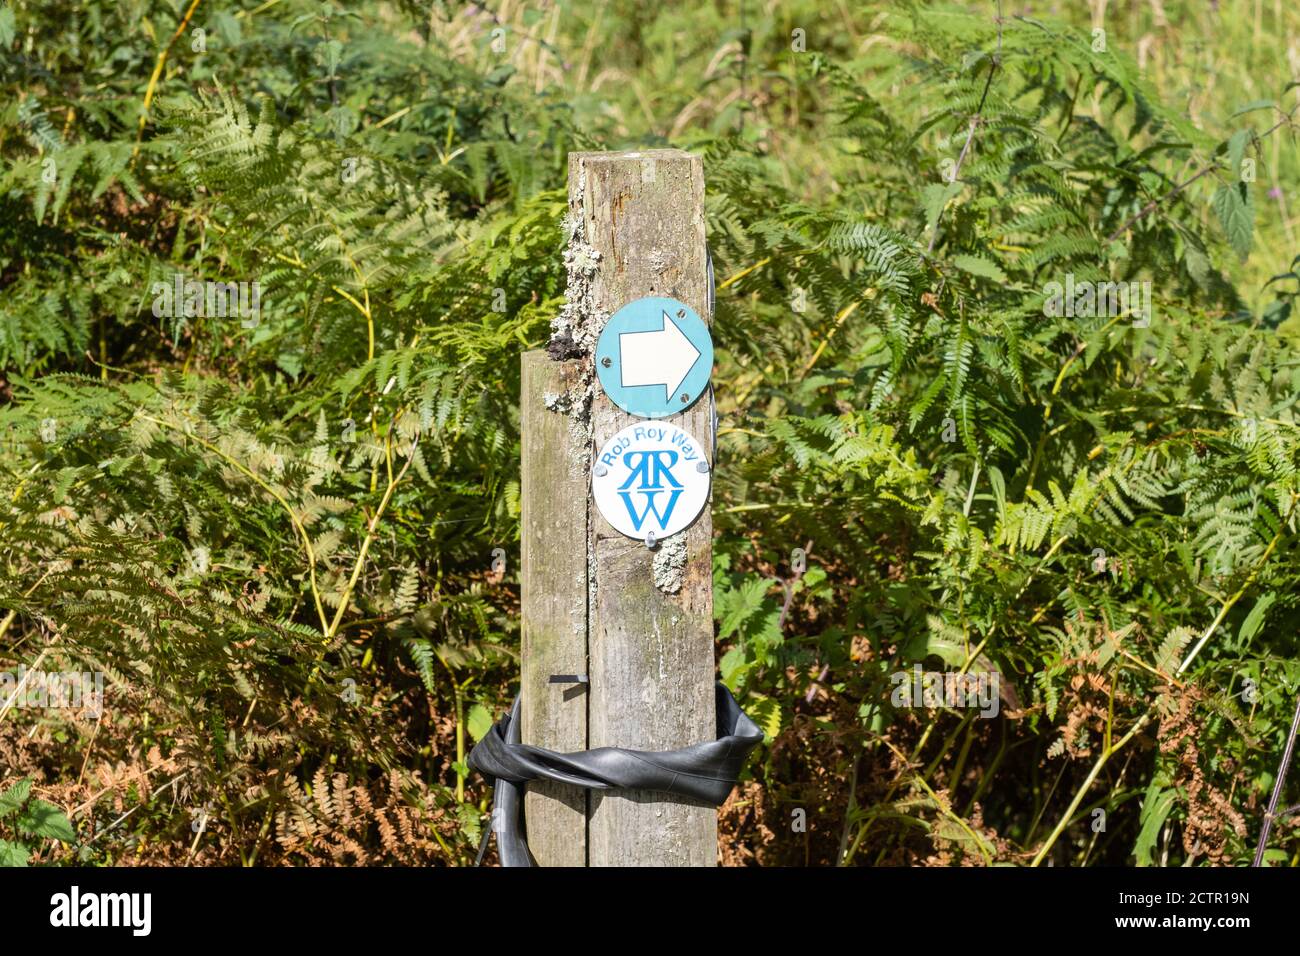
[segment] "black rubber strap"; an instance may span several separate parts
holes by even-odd
[[[522,797],[528,780],[546,779],[597,790],[617,788],[654,791],[693,798],[720,805],[731,791],[752,749],[763,740],[763,732],[742,710],[728,689],[719,682],[716,689],[717,740],[670,751],[655,752],[606,747],[566,754],[521,744],[519,723],[520,700],[516,698],[511,709],[475,746],[467,759],[470,766],[495,781],[491,830],[485,834],[478,856],[481,861],[489,833],[496,832],[502,866],[536,866],[523,836]]]

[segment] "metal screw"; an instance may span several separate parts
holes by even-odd
[[[707,473],[709,470],[709,465],[707,461],[703,460],[697,462],[696,468],[698,472],[703,473]]]
[[[606,465],[602,463],[598,463],[593,470],[596,477],[603,477],[608,473],[608,469]]]
[[[680,400],[684,403],[689,400],[689,393],[681,393]]]
[[[679,309],[677,313],[677,318],[685,318],[686,314],[685,309]]]
[[[648,549],[652,549],[655,547],[656,537],[653,529],[646,532],[645,544]]]
[[[609,356],[601,358],[601,362],[602,366],[606,368],[610,368],[612,364],[612,360]]]

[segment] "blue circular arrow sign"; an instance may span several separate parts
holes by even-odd
[[[695,311],[680,301],[665,297],[645,297],[623,306],[609,320],[598,339],[595,356],[597,375],[604,391],[615,404],[630,414],[646,418],[665,418],[689,408],[707,390],[713,365],[713,346],[708,327]]]

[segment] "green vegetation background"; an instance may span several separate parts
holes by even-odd
[[[489,792],[464,757],[517,687],[518,353],[545,343],[564,296],[564,178],[568,151],[673,144],[704,156],[717,295],[716,601],[720,673],[770,734],[721,815],[720,857],[728,864],[1237,864],[1251,860],[1300,685],[1296,263],[1300,9],[1279,0],[1210,3],[1136,2],[931,4],[818,2],[333,3],[7,0],[0,21],[0,667],[105,672],[105,715],[0,705],[0,844],[5,860],[105,863],[469,863],[487,815]],[[914,667],[999,673],[1000,715],[901,706],[889,676]],[[154,286],[178,273],[203,281],[259,281],[266,304],[258,321],[153,313]],[[1044,315],[1045,285],[1065,278],[1151,282],[1153,321]],[[1295,816],[1276,821],[1265,860],[1300,860]]]

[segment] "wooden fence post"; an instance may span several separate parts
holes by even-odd
[[[588,710],[588,747],[617,746],[649,750],[675,749],[711,739],[716,735],[712,612],[711,519],[707,507],[690,529],[660,543],[654,551],[610,528],[594,505],[589,505],[588,532],[592,568],[588,647],[591,683]],[[626,303],[648,296],[675,297],[711,323],[703,210],[704,184],[701,159],[679,150],[570,154],[569,181],[570,217],[595,260],[586,303],[601,322]],[[716,865],[716,809],[707,805],[640,791],[591,792],[588,831],[588,865]],[[615,406],[596,385],[591,411],[593,453],[621,428],[639,420]],[[696,437],[712,462],[712,400],[710,394],[670,420]]]
[[[523,354],[521,373],[521,616],[522,620],[521,733],[523,742],[563,752],[587,750],[587,702],[584,685],[549,684],[550,675],[578,675],[587,673],[587,626],[588,566],[586,540],[588,477],[585,435],[570,428],[570,418],[553,410],[558,398],[577,388],[583,373],[580,361],[553,362],[542,349]],[[547,781],[534,781],[527,789],[524,809],[529,849],[541,866],[584,866],[587,858],[587,793],[579,788]]]
[[[606,319],[621,306],[648,295],[676,298],[711,323],[703,208],[703,171],[700,159],[678,150],[569,154],[570,271],[565,336],[557,351],[580,355],[560,362],[540,350],[523,355],[521,391],[522,741],[562,752],[605,746],[667,751],[713,739],[716,733],[712,612],[711,520],[707,506],[689,529],[660,542],[653,551],[609,526],[591,501],[590,464],[596,450],[617,431],[639,420],[613,405],[597,384],[591,350]],[[716,810],[708,804],[642,791],[583,791],[563,784],[530,783],[525,808],[527,842],[541,865],[716,865]],[[713,406],[711,393],[669,420],[694,435],[712,466]],[[589,675],[589,684],[548,684],[553,674]]]

